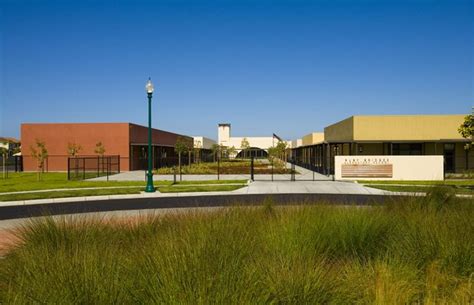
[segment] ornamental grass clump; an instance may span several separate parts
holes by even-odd
[[[354,206],[338,206],[321,203],[279,207],[269,198],[259,207],[233,207],[199,211],[192,211],[123,218],[82,216],[45,218],[34,220],[16,233],[20,241],[0,261],[0,304],[54,303],[63,304],[333,304],[467,304],[473,303],[474,251],[474,208],[471,201],[453,197],[440,203],[434,202],[438,197],[412,197],[398,200],[382,205],[360,207]]]

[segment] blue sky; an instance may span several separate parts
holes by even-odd
[[[191,135],[200,135],[217,138],[217,123],[231,122],[233,135],[261,136],[276,133],[287,139],[293,139],[355,114],[436,114],[469,113],[474,102],[473,58],[474,50],[474,1],[452,0],[345,1],[339,0],[287,1],[47,1],[0,0],[0,135],[19,137],[21,122],[133,122],[146,125],[147,115],[145,83],[150,75],[156,86],[153,102],[153,127]]]

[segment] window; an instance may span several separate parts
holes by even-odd
[[[392,151],[393,155],[422,155],[422,143],[394,143],[392,147]]]

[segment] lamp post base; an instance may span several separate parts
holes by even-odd
[[[153,173],[147,173],[147,184],[145,190],[145,192],[150,193],[152,192],[156,192],[155,188],[153,184]]]

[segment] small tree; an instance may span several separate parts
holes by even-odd
[[[228,155],[228,147],[223,145],[220,145],[219,148],[219,157],[221,160],[223,156],[225,159]]]
[[[470,143],[467,143],[464,147],[464,149],[468,151],[469,150],[474,146],[474,114],[472,114],[466,116],[463,123],[462,123],[458,129],[458,131],[461,135],[463,137],[467,139],[470,139]]]
[[[231,146],[233,147],[229,147],[227,150],[227,152],[230,158],[230,156],[235,156],[235,155],[237,151],[238,150],[234,147],[236,146]]]
[[[98,143],[97,141],[94,152],[100,156],[103,157],[106,151],[106,150],[102,142],[100,140]]]
[[[193,149],[194,155],[194,161],[195,163],[199,161],[200,163],[199,154],[200,156],[200,151],[202,147],[201,141],[197,141],[195,142],[194,143]]]
[[[279,141],[276,146],[268,148],[268,153],[270,160],[275,162],[274,163],[279,167],[284,167],[286,162],[286,157],[288,149],[287,147],[287,143],[283,141]]]
[[[244,158],[248,157],[247,156],[247,151],[250,147],[249,141],[248,141],[246,137],[242,139],[241,144],[241,149],[243,150]]]
[[[37,178],[39,182],[41,179],[41,174],[44,170],[44,167],[45,161],[48,157],[48,151],[46,147],[45,143],[37,139],[36,140],[36,147],[31,146],[30,148],[31,152],[31,156],[37,161]]]
[[[68,143],[67,151],[69,156],[74,157],[76,157],[82,149],[82,146],[80,144],[72,143]]]
[[[213,157],[213,162],[216,162],[216,156],[219,150],[220,146],[218,144],[214,144],[211,146],[211,150]]]
[[[268,158],[273,164],[274,159],[276,158],[278,154],[277,152],[277,148],[273,146],[273,147],[268,148]]]
[[[7,148],[9,144],[9,142],[3,142],[1,147],[0,148],[0,155],[2,156],[3,170],[3,179],[7,178],[6,177],[6,160],[8,156],[8,150]]]
[[[175,151],[178,155],[178,159],[179,173],[181,173],[181,157],[184,152],[188,151],[189,143],[189,142],[186,138],[179,136],[177,139],[175,146]]]

